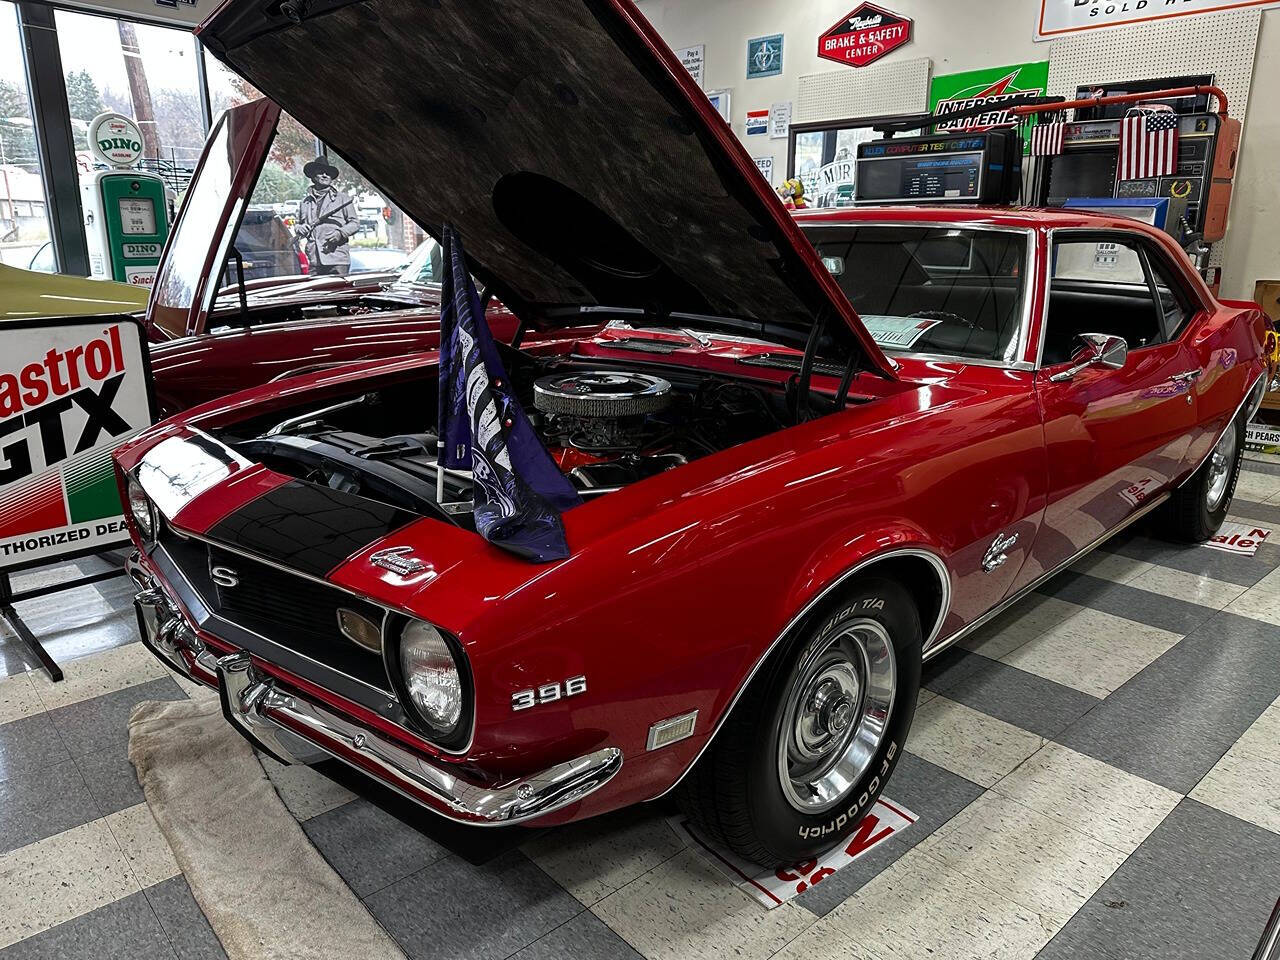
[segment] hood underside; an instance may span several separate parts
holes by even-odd
[[[209,49],[268,95],[390,195],[396,204],[437,237],[445,223],[453,223],[463,238],[474,273],[512,307],[545,324],[553,308],[594,305],[732,318],[804,336],[821,317],[830,335],[861,353],[861,366],[892,377],[892,368],[729,128],[629,0],[534,0],[497,4],[460,0],[285,0],[229,0],[200,30]],[[300,15],[299,24],[280,13],[283,7]]]

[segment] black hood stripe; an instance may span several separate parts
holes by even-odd
[[[312,576],[325,577],[349,557],[417,519],[414,513],[348,493],[299,480],[292,480],[255,499],[227,516],[206,533],[210,539]]]

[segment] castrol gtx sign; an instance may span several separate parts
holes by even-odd
[[[139,323],[128,317],[14,321],[0,326],[0,569],[26,566],[123,542],[127,537],[110,455],[116,446],[153,421],[145,343]]]
[[[910,41],[913,21],[872,3],[862,3],[820,36],[818,43],[818,55],[823,58],[854,67],[866,66]]]

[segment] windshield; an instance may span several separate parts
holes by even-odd
[[[806,231],[823,261],[859,313],[871,336],[882,349],[1003,361],[1015,361],[1023,312],[1028,241],[1026,232],[925,226],[849,225],[810,227]]]
[[[443,275],[443,266],[442,249],[435,239],[429,237],[415,249],[395,282],[399,284],[425,285],[442,283]]]

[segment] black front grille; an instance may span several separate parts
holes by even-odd
[[[159,541],[211,611],[224,620],[381,690],[390,690],[380,655],[355,644],[340,632],[337,611],[346,608],[381,626],[384,609],[339,589],[201,541],[177,535],[166,529]],[[234,573],[235,586],[218,585],[210,572],[215,566]]]

